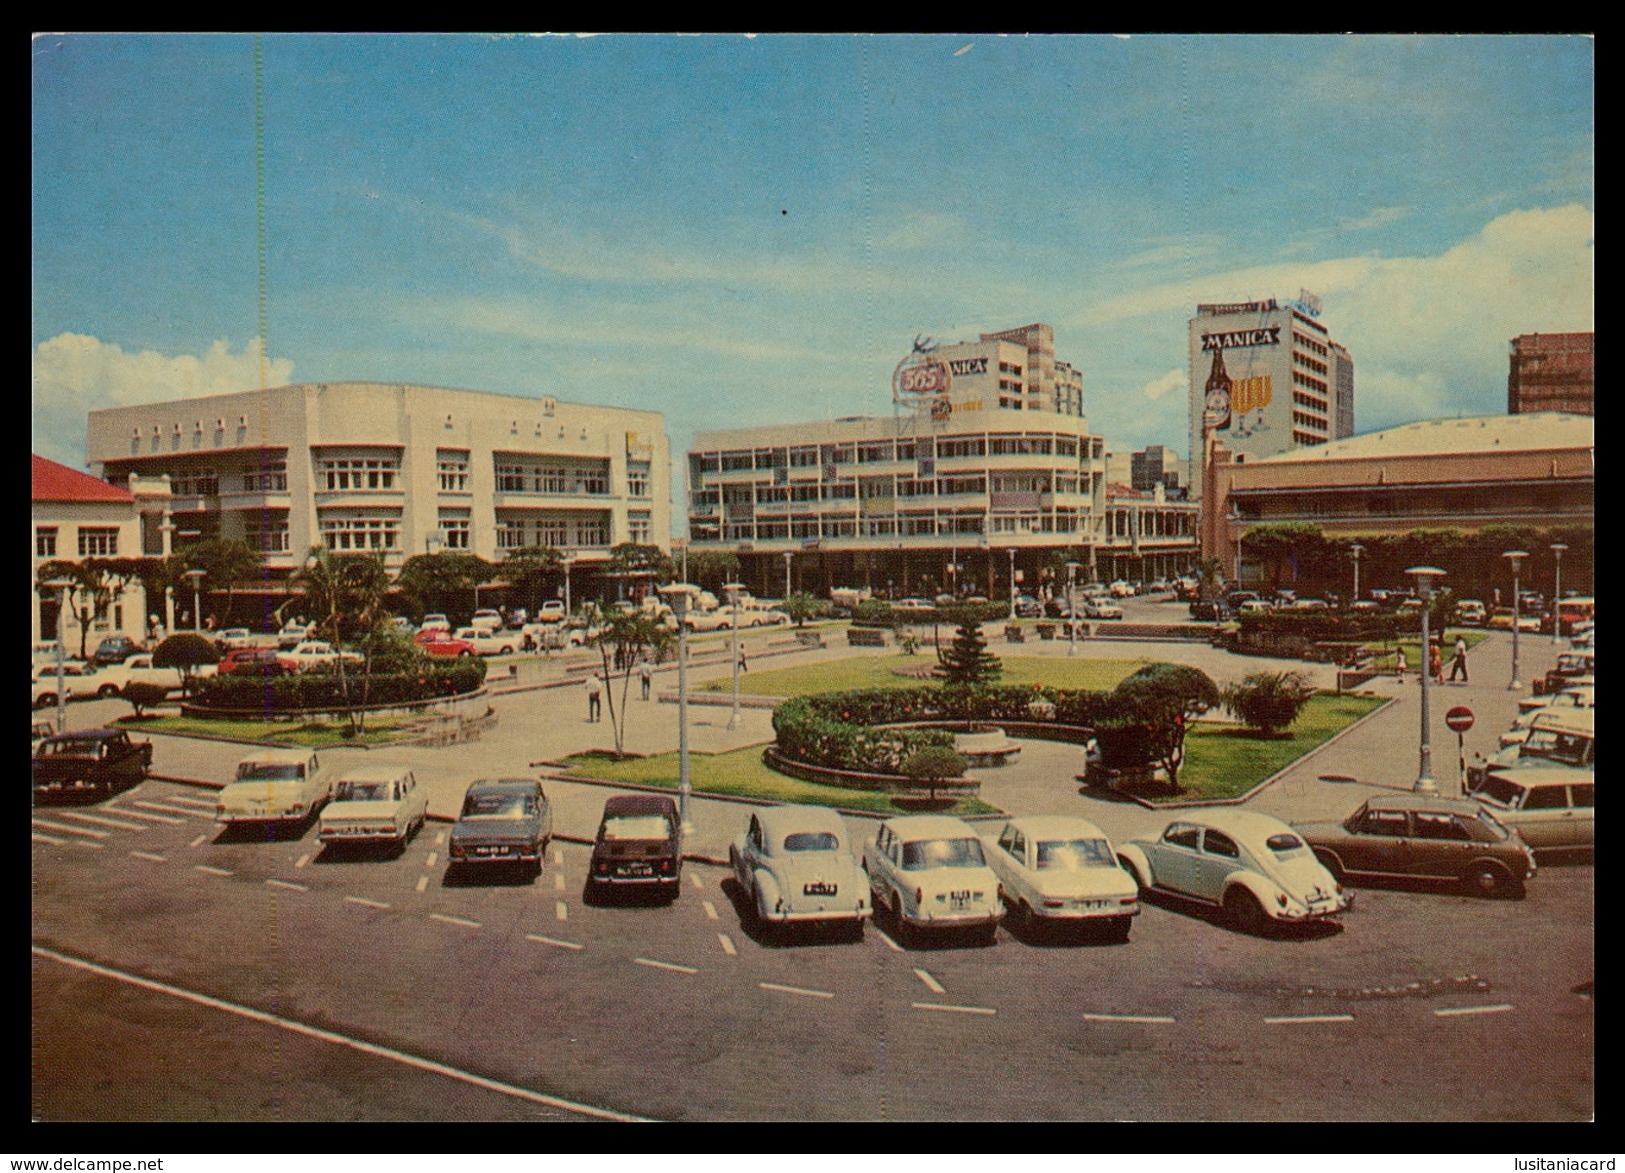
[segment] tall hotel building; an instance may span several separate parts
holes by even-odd
[[[1526,334],[1513,339],[1510,345],[1508,392],[1508,414],[1554,412],[1594,416],[1594,332],[1579,333]]]
[[[1034,324],[981,335],[977,341],[919,349],[898,365],[892,415],[698,433],[688,459],[690,539],[695,550],[735,551],[745,580],[763,593],[779,594],[789,573],[796,588],[822,593],[835,586],[867,587],[907,596],[945,590],[1000,596],[1008,587],[1012,568],[1030,588],[1057,551],[1093,549],[1104,529],[1104,441],[1090,434],[1082,412],[1082,373],[1054,356],[1052,327]]]
[[[1275,299],[1238,303],[1200,305],[1188,325],[1190,389],[1189,408],[1193,495],[1203,492],[1202,476],[1204,422],[1237,460],[1256,459],[1351,436],[1354,431],[1354,366],[1348,350],[1333,340],[1320,320],[1318,300],[1305,292],[1298,300],[1279,306]]]
[[[310,547],[378,553],[393,572],[411,555],[451,549],[495,560],[528,545],[545,545],[576,555],[590,575],[593,563],[607,561],[611,546],[628,541],[667,546],[670,534],[669,449],[662,414],[476,391],[366,382],[297,385],[96,411],[89,415],[88,459],[97,477],[122,486],[133,475],[169,478],[170,500],[163,524],[174,545],[212,537],[241,539],[259,553],[272,580],[300,567]]]

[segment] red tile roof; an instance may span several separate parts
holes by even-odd
[[[127,490],[37,455],[32,455],[32,502],[47,502],[132,503],[134,496]]]

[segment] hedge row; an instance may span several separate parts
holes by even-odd
[[[853,610],[851,622],[854,627],[894,628],[904,626],[917,626],[934,624],[956,625],[961,615],[968,611],[983,623],[997,621],[1009,615],[1009,603],[993,602],[974,604],[959,604],[942,608],[897,610],[885,601],[870,599],[859,602]]]
[[[317,710],[355,706],[384,707],[473,692],[482,685],[486,672],[485,661],[470,657],[453,663],[424,663],[404,672],[376,673],[366,680],[358,672],[348,672],[348,700],[337,672],[309,672],[266,678],[255,674],[216,676],[199,681],[192,703],[197,707],[227,710],[258,709],[269,711]]]
[[[1420,618],[1390,614],[1341,614],[1315,611],[1297,612],[1284,610],[1242,614],[1239,618],[1239,629],[1244,637],[1253,632],[1270,635],[1295,635],[1312,642],[1327,641],[1375,641],[1392,639],[1402,633],[1417,630]]]

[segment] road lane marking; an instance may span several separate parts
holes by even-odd
[[[737,952],[736,948],[727,934],[718,932],[717,936],[725,954],[729,956],[736,956]]]
[[[566,1111],[621,1122],[648,1122],[648,1119],[563,1099],[480,1076],[405,1052],[356,1039],[248,1007],[91,963],[34,945],[34,954],[111,979],[292,1032],[519,1099]]]
[[[425,892],[430,878],[427,874],[420,876],[415,886],[415,891],[419,893]]]
[[[882,930],[876,928],[875,931],[880,938],[892,951],[899,952],[904,952],[901,946]]]
[[[553,862],[555,866],[562,867],[564,863],[565,855],[563,848],[559,846],[555,845],[552,852]]]
[[[207,812],[173,808],[162,804],[142,800],[133,802],[134,805],[150,811],[161,812],[165,815],[173,816],[178,815],[188,817],[207,818],[211,817]],[[183,822],[184,818],[173,821]]]
[[[55,823],[37,818],[31,821],[33,826],[65,833],[77,834],[97,839],[105,839],[110,837],[110,832],[67,824]]]
[[[103,812],[135,819],[170,825],[183,825],[184,819],[148,813],[108,804],[102,807]]]
[[[343,899],[348,902],[376,909],[388,910],[391,906],[387,903],[366,898],[346,895]]]
[[[805,996],[827,999],[831,999],[835,996],[833,992],[797,987],[766,982],[758,982],[759,988]]]
[[[1353,1022],[1355,1016],[1348,1014],[1338,1015],[1316,1015],[1265,1017],[1264,1022],[1271,1025],[1346,1022]]]
[[[568,908],[566,903],[559,900],[556,904],[556,919],[563,922],[568,920]]]
[[[944,1004],[915,1002],[911,1004],[914,1009],[993,1016],[997,1013],[995,1009],[990,1008]]]
[[[309,891],[308,886],[301,884],[272,878],[265,881],[265,885],[289,890],[300,891]]]
[[[208,838],[208,834],[204,833],[197,836],[191,841],[188,846],[194,848],[199,846],[205,842]]]
[[[33,841],[57,845],[61,845],[68,841],[55,838],[38,831],[33,831],[31,837]]]
[[[439,921],[471,928],[481,928],[481,922],[449,915],[437,913],[430,913],[428,917]]]
[[[437,852],[430,852],[427,857],[425,865],[427,867],[434,867],[437,859]]]
[[[712,920],[720,920],[716,907],[709,900],[701,902],[708,918]]]
[[[75,812],[62,811],[57,813],[58,817],[78,820],[100,826],[106,826],[125,830],[144,831],[152,828],[146,824],[128,822]]]
[[[584,945],[577,943],[534,934],[527,934],[526,939],[556,947],[578,951],[584,949]]]
[[[177,803],[186,806],[195,806],[212,813],[217,805],[216,801],[205,800],[183,795],[175,795],[165,799],[166,802]]]
[[[695,974],[699,972],[697,968],[638,957],[633,959],[635,963],[649,967],[665,970],[690,974]]]
[[[1147,1015],[1085,1013],[1081,1017],[1086,1021],[1119,1022],[1161,1024],[1171,1024],[1175,1022],[1174,1017]]]
[[[294,865],[296,869],[304,868],[310,861],[312,857],[309,853],[301,856],[296,860]]]
[[[944,987],[938,983],[936,979],[925,970],[916,968],[913,972],[918,979],[935,994],[942,994],[946,992]]]
[[[704,882],[697,873],[692,870],[688,873],[693,886],[697,890],[704,890]]]
[[[164,855],[136,850],[132,850],[128,854],[134,857],[154,862],[168,862],[168,858]]]
[[[1435,1016],[1443,1017],[1506,1012],[1512,1011],[1514,1007],[1510,1004],[1492,1004],[1494,1005],[1462,1007],[1438,1009],[1434,1011]]]
[[[440,846],[444,844],[447,836],[445,831],[440,831],[436,833],[435,841],[435,845]]]
[[[229,870],[209,865],[199,864],[194,866],[194,870],[217,876],[228,877],[236,874]]]
[[[555,890],[561,892],[566,890],[566,878],[562,872],[556,872],[554,878],[554,884]]]

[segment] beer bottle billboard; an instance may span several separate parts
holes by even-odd
[[[1213,360],[1205,391],[1204,427],[1208,430],[1224,430],[1229,428],[1231,420],[1231,381],[1225,369],[1222,348],[1214,347]]]

